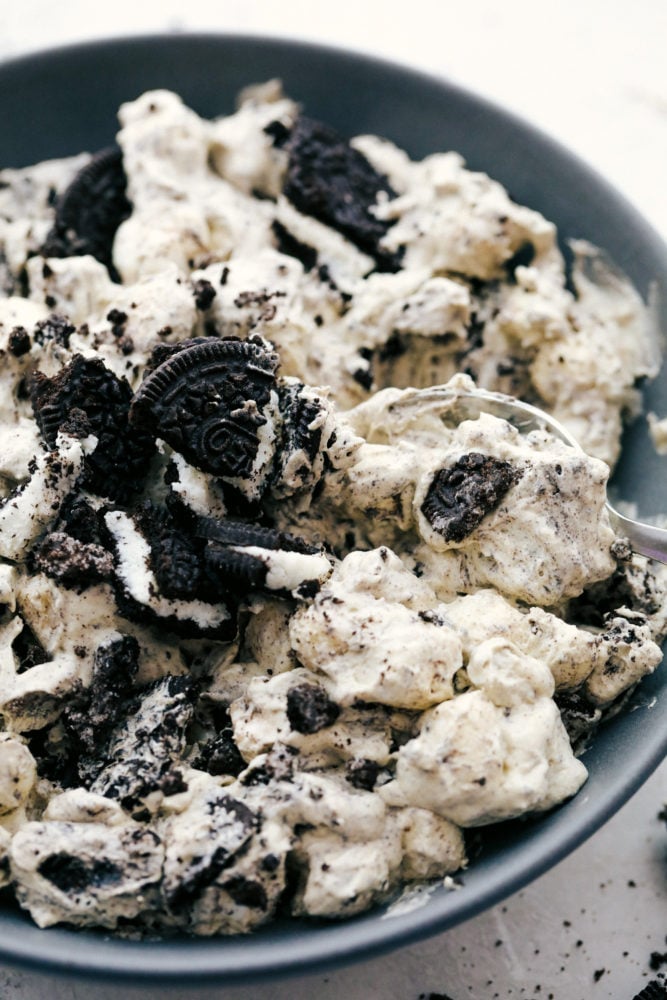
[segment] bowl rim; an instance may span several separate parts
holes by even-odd
[[[311,973],[370,958],[432,936],[479,914],[550,869],[600,828],[638,789],[667,754],[667,729],[654,724],[631,773],[616,774],[604,798],[590,805],[586,786],[569,802],[521,829],[520,849],[503,847],[483,886],[464,875],[464,891],[436,894],[420,909],[389,919],[378,910],[344,922],[305,926],[295,921],[284,936],[258,933],[253,936],[135,942],[60,928],[42,930],[0,912],[0,961],[52,974],[130,982],[137,985],[217,982],[232,985]],[[186,48],[238,45],[259,50],[298,54],[303,52],[356,67],[361,71],[397,75],[414,87],[428,87],[480,108],[506,126],[519,130],[529,142],[568,166],[569,170],[596,187],[613,213],[642,235],[640,241],[667,277],[667,248],[648,221],[593,168],[536,126],[468,88],[420,69],[360,51],[292,38],[228,32],[182,32],[122,35],[42,48],[0,62],[0,80],[47,65],[52,67],[91,53],[107,54],[165,44]],[[664,681],[659,670],[643,682],[633,710],[667,715],[667,707],[659,697]],[[609,722],[623,745],[632,745],[632,720],[630,712]],[[604,745],[599,749],[603,756],[610,749]]]

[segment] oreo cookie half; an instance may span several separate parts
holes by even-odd
[[[119,226],[131,213],[132,207],[126,196],[126,176],[123,168],[122,153],[118,147],[111,147],[94,154],[90,161],[79,171],[57,202],[54,225],[48,234],[40,251],[43,256],[60,258],[90,254],[106,266],[112,279],[116,281],[121,280],[112,262],[112,247],[115,234]]]
[[[136,426],[144,427],[165,441],[197,468],[226,480],[250,498],[259,496],[274,457],[276,434],[274,423],[277,413],[276,370],[280,359],[263,340],[254,337],[247,341],[211,338],[203,342],[197,342],[167,357],[145,379],[135,396],[130,411],[130,422]]]

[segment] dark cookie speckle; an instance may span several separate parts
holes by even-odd
[[[198,310],[205,311],[209,309],[213,302],[216,296],[216,290],[212,284],[206,279],[199,279],[193,283],[193,291],[195,299],[195,303]]]
[[[373,791],[380,769],[380,765],[376,762],[365,758],[352,760],[347,763],[345,775],[348,782],[354,787],[361,790],[369,791]]]
[[[230,775],[237,776],[245,769],[246,765],[234,741],[232,729],[230,725],[208,741],[201,747],[199,755],[193,762],[193,766],[212,775]]]
[[[10,332],[8,340],[8,349],[11,354],[16,357],[21,357],[30,351],[31,347],[31,339],[27,330],[23,326],[18,326],[13,328]]]

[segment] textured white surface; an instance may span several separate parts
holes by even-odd
[[[199,0],[196,7],[181,0],[118,0],[112,5],[92,5],[78,0],[59,5],[43,0],[23,0],[18,4],[0,3],[0,58],[87,38],[169,30],[217,30],[288,36],[340,45],[390,58],[452,79],[524,116],[574,150],[617,186],[667,239],[667,195],[663,184],[667,159],[667,4],[662,0],[569,0],[548,6],[525,0],[504,4],[486,0],[465,4],[414,0],[400,9],[382,0],[339,0],[333,5],[307,0]],[[649,967],[651,953],[667,951],[667,828],[656,816],[667,796],[667,763],[663,765],[626,807],[587,843],[548,874],[500,906],[450,932],[390,956],[334,973],[260,987],[149,992],[40,977],[0,968],[1,1000],[156,1000],[165,996],[184,1000],[298,1000],[414,1000],[435,993],[452,999],[630,1000],[654,974]]]

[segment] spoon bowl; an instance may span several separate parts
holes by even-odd
[[[457,421],[476,419],[484,412],[507,421],[524,434],[537,429],[545,429],[569,446],[579,451],[583,450],[573,435],[557,420],[541,408],[505,394],[478,388],[470,389],[436,386],[416,391],[422,401],[441,401],[447,403],[449,414]],[[606,505],[611,525],[616,534],[626,538],[634,552],[663,563],[667,563],[667,529],[627,517],[620,512],[607,500]]]

